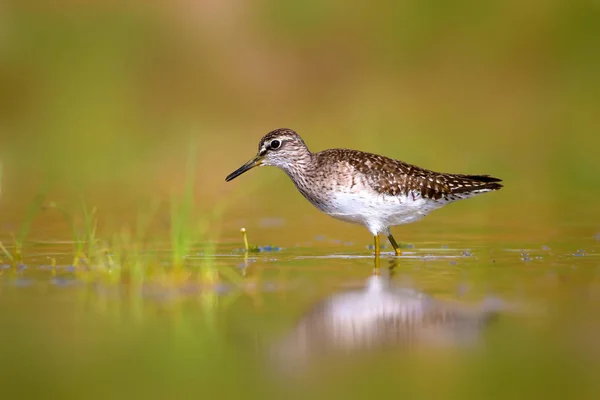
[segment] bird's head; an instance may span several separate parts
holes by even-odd
[[[226,181],[230,181],[247,171],[258,166],[275,166],[287,172],[307,162],[310,158],[311,154],[301,137],[295,131],[285,128],[281,128],[272,131],[267,134],[260,140],[257,155],[239,168],[226,177]]]

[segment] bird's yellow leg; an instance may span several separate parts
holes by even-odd
[[[397,256],[400,256],[402,253],[398,244],[394,238],[391,233],[388,235],[388,239],[393,247]]]
[[[379,275],[380,265],[380,253],[379,240],[379,236],[377,235],[375,236],[374,236],[375,256],[374,260],[375,262],[375,275]]]

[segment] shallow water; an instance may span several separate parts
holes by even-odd
[[[374,260],[366,245],[316,235],[309,245],[303,243],[248,255],[239,252],[239,236],[228,237],[217,244],[216,254],[191,253],[185,274],[175,280],[160,275],[136,281],[117,272],[96,274],[92,268],[70,266],[69,243],[51,242],[28,242],[27,255],[17,271],[5,264],[0,271],[0,301],[3,392],[21,397],[98,398],[201,396],[275,398],[398,396],[460,398],[506,398],[543,396],[547,398],[595,398],[600,391],[596,375],[600,362],[600,318],[597,312],[600,301],[600,263],[598,238],[585,226],[556,231],[546,242],[533,244],[535,240],[499,239],[499,233],[431,231],[432,242],[418,239],[399,258],[384,250],[378,275],[374,275]],[[54,269],[47,264],[51,256],[59,262]]]
[[[460,4],[440,8],[428,2],[390,2],[352,12],[338,12],[331,3],[262,1],[248,8],[221,2],[176,1],[140,7],[111,2],[13,2],[0,10],[0,241],[9,247],[24,232],[23,260],[13,266],[0,250],[0,395],[4,398],[261,398],[528,398],[600,398],[600,316],[600,198],[598,85],[600,24],[592,23],[594,3],[560,0],[489,7]],[[368,230],[331,219],[314,209],[280,170],[261,167],[225,185],[224,178],[255,154],[260,136],[277,127],[295,128],[313,151],[344,147],[385,155],[437,171],[498,176],[506,185],[501,191],[447,206],[417,223],[392,229],[397,240],[411,244],[399,259],[385,252],[376,277]],[[82,227],[82,203],[98,209],[98,258],[74,268],[74,231]],[[173,271],[171,238],[199,241],[181,269]],[[269,251],[246,255],[240,251],[242,226],[248,229],[250,243]]]

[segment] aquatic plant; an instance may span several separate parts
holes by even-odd
[[[179,199],[175,194],[171,194],[170,203],[170,231],[172,258],[172,264],[175,269],[179,269],[183,266],[186,257],[190,254],[196,232],[194,228],[194,217],[193,213],[196,158],[195,154],[196,150],[195,145],[195,141],[191,138],[185,170],[185,175],[183,195]]]
[[[29,233],[33,222],[42,208],[46,195],[47,187],[44,187],[34,198],[30,203],[26,211],[22,221],[23,221],[16,235],[11,232],[13,239],[13,249],[12,251],[1,242],[0,243],[0,248],[13,266],[18,265],[22,260],[22,253],[25,240]],[[1,167],[0,169],[0,179],[1,177]]]
[[[83,197],[80,201],[81,218],[82,216],[83,226],[79,226],[76,215],[68,211],[55,203],[53,203],[53,207],[59,211],[70,226],[75,249],[74,250],[73,266],[78,267],[83,260],[88,266],[92,264],[92,257],[97,241],[97,236],[96,236],[98,220],[96,207],[88,208]]]

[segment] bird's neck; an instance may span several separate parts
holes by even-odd
[[[305,184],[305,178],[310,175],[313,168],[315,161],[314,153],[313,155],[308,149],[302,153],[295,157],[294,162],[287,164],[281,168],[294,182],[297,186]]]

